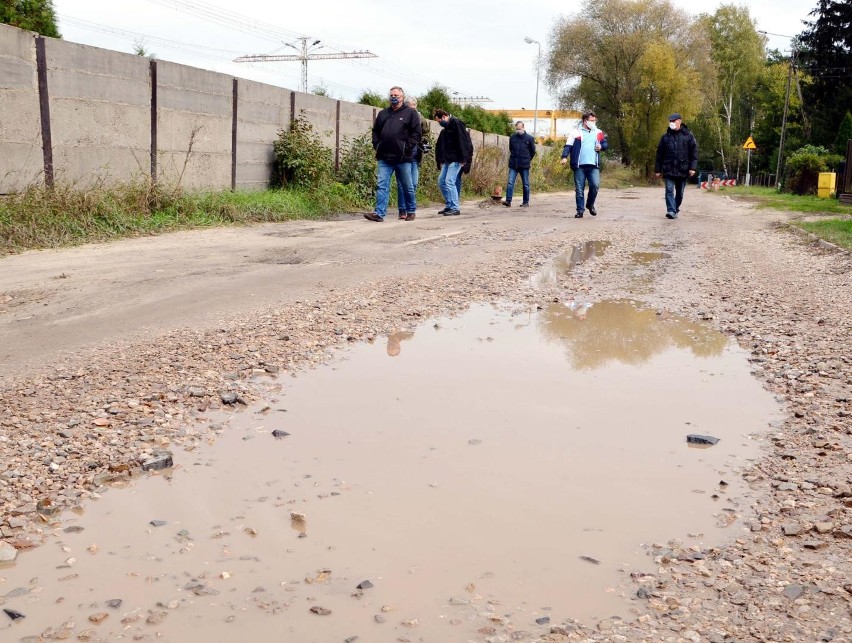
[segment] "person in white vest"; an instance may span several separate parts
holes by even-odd
[[[582,218],[586,208],[593,217],[597,215],[595,204],[600,185],[600,152],[608,149],[607,135],[601,130],[597,128],[597,117],[591,109],[582,113],[582,122],[570,131],[563,149],[561,161],[563,165],[569,162],[574,175],[576,199],[576,211],[575,218]],[[588,198],[584,198],[585,186],[588,182]]]

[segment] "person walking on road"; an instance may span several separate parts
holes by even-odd
[[[525,127],[523,121],[516,121],[515,126],[515,133],[509,138],[509,159],[508,164],[509,170],[505,198],[501,203],[507,207],[511,207],[512,199],[517,176],[520,175],[523,188],[523,199],[520,207],[529,207],[530,193],[530,183],[529,179],[531,163],[536,154],[535,140],[531,135],[525,132]]]
[[[391,173],[396,175],[397,183],[402,187],[406,220],[414,220],[416,212],[416,198],[411,179],[411,166],[415,152],[421,144],[421,125],[419,113],[404,103],[405,94],[401,87],[395,86],[390,89],[389,96],[390,106],[380,111],[377,116],[372,131],[372,144],[376,154],[377,164],[377,183],[375,212],[363,214],[370,221],[383,222],[387,211]]]
[[[445,207],[437,213],[447,216],[460,215],[460,208],[458,186],[458,179],[465,166],[469,168],[473,155],[473,149],[470,137],[463,122],[442,109],[436,109],[434,116],[443,129],[438,138],[435,148],[436,161],[439,172],[439,187],[445,201]]]
[[[669,118],[669,128],[661,138],[657,148],[655,164],[655,176],[658,178],[662,176],[665,184],[666,219],[677,219],[684,194],[687,178],[695,175],[698,163],[698,149],[697,142],[693,134],[683,122],[680,113],[672,113]]]
[[[410,166],[411,182],[415,195],[419,184],[420,168],[423,155],[427,150],[427,144],[428,136],[430,131],[428,121],[418,112],[420,120],[421,132],[421,143],[414,152]],[[401,183],[397,180],[397,197],[399,216],[399,220],[413,220],[414,216],[408,217],[406,206],[405,192]],[[417,111],[417,99],[413,97],[406,97],[405,104],[412,109]]]
[[[564,166],[570,159],[570,166],[574,175],[576,202],[576,211],[575,218],[582,218],[586,208],[593,217],[597,215],[595,204],[600,185],[600,151],[608,150],[608,143],[606,135],[603,131],[597,128],[597,117],[593,111],[587,110],[581,116],[582,120],[580,124],[569,132],[562,154],[561,162]],[[588,183],[588,199],[584,199],[585,183]]]

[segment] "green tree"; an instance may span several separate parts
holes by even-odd
[[[704,115],[708,122],[708,130],[715,135],[713,145],[719,154],[723,170],[727,173],[729,164],[739,151],[739,141],[744,139],[753,132],[754,104],[753,88],[765,64],[765,37],[759,34],[747,8],[730,5],[722,5],[712,14],[703,14],[698,19],[706,31],[711,46],[710,55],[715,67],[716,85],[713,92],[708,92],[707,108]]]
[[[442,109],[450,113],[454,112],[455,106],[451,99],[448,88],[435,84],[424,94],[418,98],[418,109],[427,119],[432,119],[436,109]]]
[[[44,36],[59,38],[60,34],[56,22],[56,17],[52,0],[0,0],[0,22],[24,29],[36,32]]]
[[[636,145],[640,148],[656,133],[664,132],[666,107],[675,108],[687,118],[695,114],[693,106],[702,101],[704,83],[692,84],[687,91],[676,94],[670,92],[663,98],[658,91],[663,85],[654,79],[656,69],[654,62],[675,60],[677,72],[705,79],[713,77],[706,34],[684,11],[677,9],[667,0],[636,2],[632,0],[585,0],[576,17],[560,19],[550,33],[546,81],[553,94],[559,96],[561,105],[568,108],[592,107],[597,111],[601,125],[610,135],[610,143],[626,165],[632,164]],[[652,44],[665,44],[673,57],[662,47],[645,56]],[[666,66],[661,75],[670,74],[670,68]]]
[[[838,131],[834,144],[834,149],[835,153],[845,156],[847,151],[848,141],[852,139],[852,113],[847,111]]]
[[[382,108],[386,107],[388,104],[386,97],[382,93],[369,90],[364,90],[358,100],[358,103],[375,107]]]
[[[810,14],[813,18],[799,38],[799,62],[814,81],[803,89],[804,100],[813,117],[813,143],[828,146],[833,144],[837,126],[852,103],[852,2],[848,0],[818,0],[816,8]]]

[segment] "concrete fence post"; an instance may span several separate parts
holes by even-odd
[[[157,86],[157,60],[150,60],[149,67],[150,89],[150,172],[152,184],[156,184],[157,180],[158,166],[157,168],[158,148],[157,131],[158,121]]]
[[[237,149],[238,127],[238,79],[233,77],[232,90],[232,120],[231,143],[232,147],[231,154],[231,189],[233,192],[236,188],[237,166]]]
[[[43,157],[44,177],[45,185],[51,189],[54,184],[54,170],[50,112],[47,73],[47,63],[45,43],[45,38],[36,35],[35,39],[40,118]]]

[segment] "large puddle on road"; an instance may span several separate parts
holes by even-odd
[[[632,618],[637,607],[630,573],[656,571],[649,545],[673,538],[704,548],[734,538],[742,527],[734,516],[749,503],[737,470],[760,451],[749,435],[763,431],[779,412],[771,396],[751,377],[744,352],[707,327],[635,307],[628,301],[570,302],[534,312],[507,312],[480,305],[459,318],[431,321],[378,342],[353,347],[338,364],[284,380],[265,380],[266,404],[208,420],[222,435],[191,452],[175,450],[176,469],[109,491],[78,514],[67,513],[43,547],[21,554],[16,565],[0,571],[0,604],[26,617],[0,626],[0,639],[90,637],[85,640],[236,641],[469,641],[527,631],[533,639],[568,619]],[[721,438],[711,449],[691,449],[685,437],[693,432]]]

